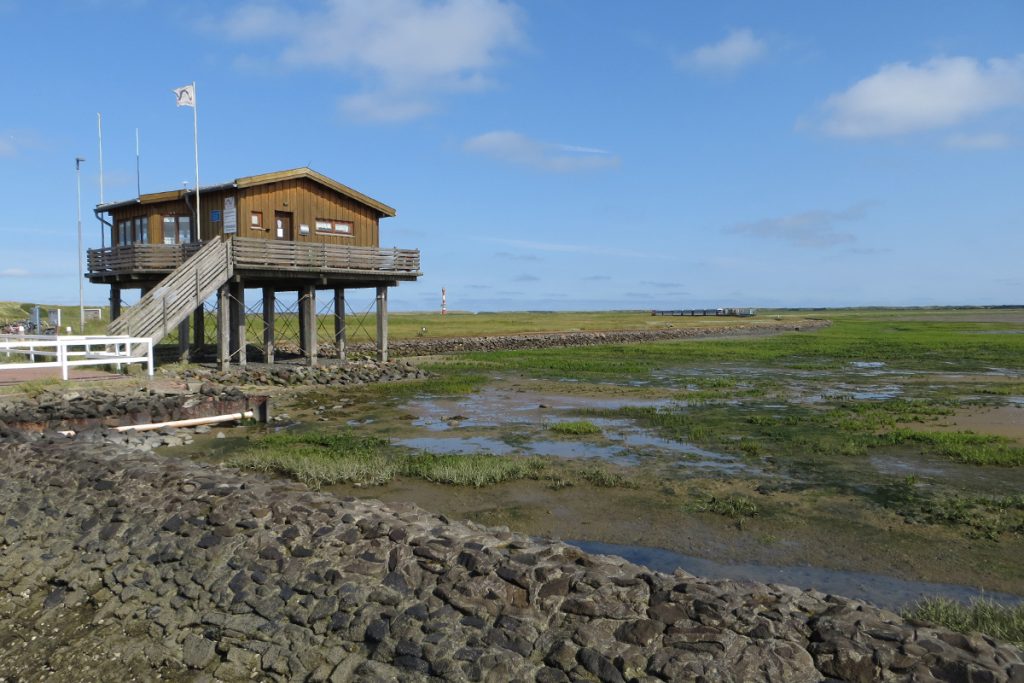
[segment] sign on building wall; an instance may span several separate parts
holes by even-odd
[[[223,230],[224,234],[232,234],[237,233],[237,215],[235,201],[235,197],[225,197],[224,201],[223,218]]]

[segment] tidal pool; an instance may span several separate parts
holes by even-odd
[[[708,579],[726,579],[785,584],[861,600],[887,609],[898,610],[925,598],[943,597],[966,603],[973,599],[983,598],[1008,605],[1024,603],[1024,597],[1007,593],[989,591],[962,585],[905,580],[878,574],[826,569],[807,566],[774,566],[754,564],[727,564],[656,548],[622,545],[590,541],[567,540],[568,543],[590,553],[620,556],[631,562],[659,571],[671,573],[677,569]]]

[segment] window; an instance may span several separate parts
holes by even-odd
[[[148,227],[148,217],[140,217],[134,219],[134,227],[132,241],[138,244],[149,244]]]
[[[118,246],[127,246],[129,243],[130,221],[124,220],[118,222]]]
[[[261,211],[253,211],[251,214],[251,222],[250,224],[252,228],[263,229],[263,215]]]
[[[328,219],[316,219],[315,225],[317,233],[324,233],[340,235],[351,235],[353,231],[353,223],[350,221],[344,221]]]
[[[164,244],[182,244],[189,243],[193,241],[191,222],[191,216],[163,216],[163,240]]]
[[[178,218],[178,243],[184,244],[192,242],[193,240],[191,224],[191,219],[187,216],[182,216]]]

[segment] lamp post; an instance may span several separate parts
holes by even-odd
[[[80,168],[81,164],[86,159],[79,157],[75,157],[77,193],[77,230],[78,252],[78,276],[80,307],[80,322],[79,333],[84,335],[84,325],[85,321],[84,306],[84,281],[82,263],[82,229]]]

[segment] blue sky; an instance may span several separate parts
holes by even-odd
[[[382,222],[382,245],[421,248],[425,277],[391,293],[393,309],[434,310],[446,286],[451,309],[484,310],[969,304],[1024,303],[1024,155],[1024,2],[604,2],[581,0],[307,0],[300,2],[165,2],[94,0],[59,3],[0,0],[0,41],[7,94],[0,117],[0,181],[6,201],[0,224],[6,247],[0,267],[0,300],[77,303],[74,157],[84,156],[82,183],[85,246],[99,247],[96,112],[103,113],[105,197],[108,202],[135,196],[135,128],[141,129],[141,191],[155,192],[194,183],[191,110],[175,107],[171,88],[197,81],[202,184],[307,165],[397,208],[399,216]],[[104,303],[107,288],[86,286],[87,303]]]

